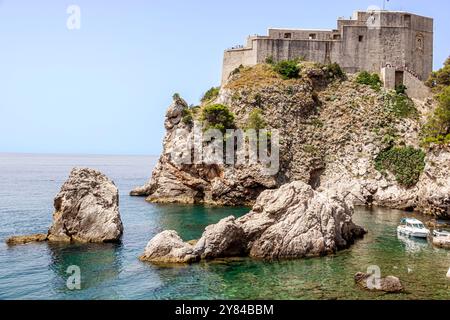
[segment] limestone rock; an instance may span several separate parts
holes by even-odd
[[[48,240],[47,234],[35,234],[37,235],[22,236],[18,236],[10,237],[6,242],[7,244],[12,246],[14,245],[18,245],[36,242],[44,242]]]
[[[374,291],[382,291],[388,293],[398,293],[404,290],[403,286],[400,280],[396,277],[392,276],[388,276],[380,279],[378,284],[374,283],[370,286],[368,284],[368,280],[371,281],[374,279],[369,279],[372,275],[360,272],[355,275],[354,280],[355,278],[355,283],[365,290]]]
[[[283,186],[279,189],[266,191],[261,194],[252,212],[240,220],[248,236],[250,256],[265,259],[283,259],[319,256],[334,253],[341,249],[347,248],[366,232],[352,222],[353,207],[344,200],[337,197],[329,198],[326,194],[315,191],[308,185],[302,182],[294,182]]]
[[[77,242],[90,243],[115,242],[119,241],[123,233],[123,227],[119,211],[119,198],[118,189],[110,179],[100,172],[92,169],[84,168],[76,168],[72,170],[68,179],[63,185],[54,200],[54,206],[53,223],[47,234],[42,234],[12,237],[7,240],[7,244],[12,245],[46,241],[55,242]]]
[[[186,142],[174,133],[179,129],[186,129],[186,136],[194,134],[192,128],[184,124],[180,115],[187,105],[184,100],[176,99],[167,112],[165,124],[167,130],[164,142],[164,151],[153,173],[152,178],[146,185],[133,191],[133,195],[147,196],[150,202],[202,203],[216,205],[253,205],[262,191],[277,188],[294,181],[302,181],[309,184],[315,189],[323,188],[348,194],[347,199],[356,205],[377,206],[410,211],[415,210],[440,218],[450,218],[450,147],[434,147],[426,151],[426,167],[416,186],[406,188],[399,184],[392,173],[382,174],[376,170],[374,161],[380,152],[392,145],[388,138],[396,137],[396,144],[420,148],[422,124],[435,106],[435,101],[429,99],[425,101],[413,100],[417,111],[417,117],[398,118],[386,108],[386,91],[377,92],[368,86],[356,84],[354,75],[348,75],[347,79],[333,80],[314,64],[303,62],[300,79],[285,81],[275,76],[263,65],[248,68],[233,76],[221,90],[215,102],[227,105],[236,116],[236,127],[245,128],[248,124],[249,116],[256,106],[260,109],[268,129],[278,129],[280,134],[279,173],[269,177],[259,174],[261,167],[248,165],[236,166],[210,165],[202,164],[178,165],[172,155],[174,150],[186,147]]]
[[[230,166],[219,164],[206,164],[184,163],[175,157],[179,154],[182,160],[184,150],[190,150],[190,146],[186,138],[193,139],[195,133],[193,128],[182,121],[183,112],[188,106],[183,99],[176,97],[167,110],[165,121],[166,133],[163,144],[163,153],[153,171],[150,181],[143,186],[136,188],[129,193],[133,196],[146,196],[148,202],[163,203],[175,203],[192,204],[196,203],[214,205],[252,205],[257,196],[264,190],[277,187],[276,178],[266,176],[261,173],[262,166],[256,165]]]
[[[193,246],[187,243],[184,243],[175,231],[164,231],[153,238],[148,244],[143,254],[140,258],[141,261],[147,261],[157,263],[190,263],[198,260],[199,256],[194,253]]]
[[[310,186],[302,182],[294,182],[275,190],[269,190],[262,193],[250,213],[238,219],[231,217],[226,218],[214,225],[208,226],[200,239],[193,247],[189,244],[182,241],[173,231],[161,233],[151,240],[144,253],[145,260],[155,262],[190,262],[199,259],[211,259],[247,256],[267,260],[312,257],[335,253],[341,249],[347,248],[358,238],[362,237],[366,232],[363,228],[356,226],[352,221],[353,207],[342,198],[334,195],[331,199],[326,193],[313,190]]]
[[[435,147],[430,149],[427,156],[427,164],[423,175],[418,185],[419,190],[417,196],[418,200],[417,207],[418,210],[441,219],[449,219],[450,217],[450,149],[445,147]]]
[[[195,246],[195,251],[198,252],[203,259],[209,259],[241,256],[245,254],[246,247],[245,242],[245,235],[241,225],[237,224],[235,218],[231,216],[222,220],[217,224],[208,226],[200,239]]]
[[[54,241],[97,242],[112,242],[119,241],[123,232],[123,227],[120,216],[119,209],[119,197],[118,190],[112,181],[103,174],[96,170],[84,168],[74,168],[69,177],[54,200],[54,205],[55,211],[53,217],[53,224],[49,230],[48,235],[49,241]]]

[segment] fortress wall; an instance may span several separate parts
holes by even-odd
[[[331,30],[301,30],[279,29],[269,29],[269,38],[274,39],[281,39],[285,40],[285,34],[291,34],[290,40],[310,40],[310,35],[315,35],[316,39],[313,40],[332,40],[334,34],[339,35],[339,32],[334,32]]]
[[[405,33],[407,38],[407,43],[405,44],[406,58],[406,66],[410,69],[415,71],[423,81],[428,78],[433,69],[433,47],[434,43],[433,38],[433,20],[429,18],[416,16],[412,16],[410,29],[405,29]]]
[[[383,84],[386,89],[390,89],[392,90],[396,88],[396,69],[393,67],[385,67],[381,69],[381,79],[383,82]]]
[[[346,72],[354,73],[363,69],[372,70],[375,68],[369,63],[371,60],[371,55],[376,55],[374,48],[370,49],[375,43],[368,41],[368,30],[364,27],[357,26],[353,27],[344,27],[343,32],[342,47],[340,51],[341,53],[337,61]],[[361,35],[363,38],[361,42],[358,40]]]
[[[423,101],[427,99],[431,94],[431,90],[419,79],[412,75],[408,72],[404,72],[404,77],[403,81],[405,86],[407,87],[407,91],[406,92],[408,96],[414,99],[422,100]]]
[[[258,54],[257,59],[258,63],[264,62],[267,57],[272,56],[276,62],[277,61],[302,57],[309,61],[314,61],[322,63],[327,63],[327,60],[330,60],[334,49],[334,45],[335,41],[322,41],[300,40],[282,40],[268,39],[266,40],[259,40],[257,43],[257,50]]]
[[[230,74],[237,68],[241,65],[246,66],[252,66],[257,64],[256,53],[255,49],[251,48],[245,48],[241,49],[228,50],[226,52],[225,50],[223,62],[222,81],[223,85],[228,79]]]
[[[383,67],[390,65],[400,70],[405,68],[414,72],[420,80],[426,80],[432,71],[433,63],[433,19],[403,12],[381,12],[355,12],[352,20],[338,19],[338,30],[307,30],[269,29],[269,35],[249,37],[246,48],[226,51],[224,58],[223,83],[228,79],[228,75],[239,65],[253,65],[264,62],[267,57],[272,56],[275,61],[303,57],[307,60],[323,63],[338,62],[346,72],[353,73],[364,70],[380,74]],[[310,39],[311,34],[315,34],[315,39]]]
[[[380,69],[384,65],[389,64],[395,66],[403,66],[408,60],[404,49],[407,42],[406,38],[405,29],[401,28],[383,28],[379,30],[378,29],[380,42],[378,53],[379,51],[378,62],[383,65],[378,65]]]

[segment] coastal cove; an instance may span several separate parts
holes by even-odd
[[[0,299],[450,299],[449,282],[445,276],[450,265],[450,252],[435,248],[427,241],[398,238],[396,228],[402,216],[414,216],[425,222],[425,217],[395,210],[356,208],[353,220],[370,232],[349,249],[328,257],[290,261],[266,262],[245,258],[221,260],[193,265],[183,265],[167,267],[140,262],[138,258],[149,239],[163,230],[176,230],[184,240],[198,239],[207,225],[213,224],[230,215],[241,216],[250,210],[244,207],[216,207],[185,205],[160,205],[147,203],[143,198],[130,197],[127,192],[136,185],[142,184],[157,161],[157,157],[107,156],[73,156],[0,154],[0,269]],[[46,232],[52,217],[52,200],[73,166],[86,166],[101,170],[115,182],[120,191],[120,208],[125,231],[122,244],[109,244],[67,245],[46,243],[9,247],[3,242],[9,235]],[[392,275],[400,277],[406,292],[399,294],[368,293],[355,285],[353,277],[357,272],[366,272],[368,266],[379,266],[383,276]],[[77,265],[81,270],[81,290],[70,290],[66,287],[67,267]]]

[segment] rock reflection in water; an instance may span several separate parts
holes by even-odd
[[[81,275],[81,290],[88,290],[92,288],[98,289],[103,287],[107,290],[112,291],[113,289],[112,282],[119,276],[121,269],[121,263],[122,259],[119,256],[121,244],[114,244],[110,243],[104,244],[57,244],[51,243],[48,244],[51,257],[50,268],[55,274],[53,287],[62,292],[72,291],[67,288],[67,279],[72,275],[66,272],[70,266],[76,266],[80,267]]]

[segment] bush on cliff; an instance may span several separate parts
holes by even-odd
[[[192,110],[189,108],[185,108],[184,110],[183,108],[182,118],[182,122],[185,124],[189,126],[192,126],[194,123],[194,118]]]
[[[370,86],[373,89],[377,91],[381,90],[382,82],[378,74],[371,74],[366,71],[364,71],[359,73],[356,79],[357,83]]]
[[[423,132],[424,137],[423,141],[425,145],[433,143],[440,144],[446,144],[450,143],[450,86],[446,86],[437,96],[439,105],[434,112],[430,117],[427,123],[424,127]]]
[[[385,109],[394,116],[398,118],[405,118],[417,116],[418,112],[414,103],[407,95],[402,93],[398,93],[393,91],[393,92],[385,94],[384,98],[385,100]]]
[[[395,90],[397,94],[402,94],[406,95],[407,88],[404,84],[400,84],[395,87]]]
[[[263,118],[263,115],[261,109],[257,108],[253,110],[252,110],[250,114],[249,115],[247,124],[246,129],[253,129],[258,130],[265,129],[267,124]]]
[[[422,131],[423,139],[422,141],[424,145],[435,144],[450,144],[450,56],[446,61],[443,68],[433,73],[430,77],[426,84],[433,88],[433,90],[436,94],[436,98],[438,103],[438,106],[430,116]]]
[[[220,87],[213,87],[207,91],[203,96],[201,100],[202,103],[209,102],[217,98],[219,94],[220,90]]]
[[[420,149],[416,149],[412,147],[395,147],[382,151],[375,160],[375,168],[382,173],[386,173],[388,171],[395,175],[396,181],[401,185],[407,188],[413,187],[419,180],[420,176],[424,170],[425,166],[425,153]]]
[[[279,62],[274,65],[274,70],[282,76],[282,78],[286,80],[291,79],[297,79],[299,76],[300,69],[299,65],[299,61],[300,60],[297,59],[293,60],[284,60]]]
[[[229,109],[227,106],[219,104],[216,104],[208,106],[202,109],[201,120],[204,126],[204,130],[214,129],[218,129],[223,133],[225,133],[227,129],[234,129],[235,127],[234,121],[235,117],[233,113]]]
[[[330,76],[336,78],[342,78],[340,79],[346,78],[346,74],[345,73],[342,69],[340,65],[337,63],[332,63],[327,65],[326,64],[326,69]]]
[[[432,88],[434,88],[438,91],[444,87],[446,86],[450,86],[450,57],[449,57],[444,64],[444,67],[437,71],[432,73],[428,80],[426,81],[426,85],[427,85]]]

